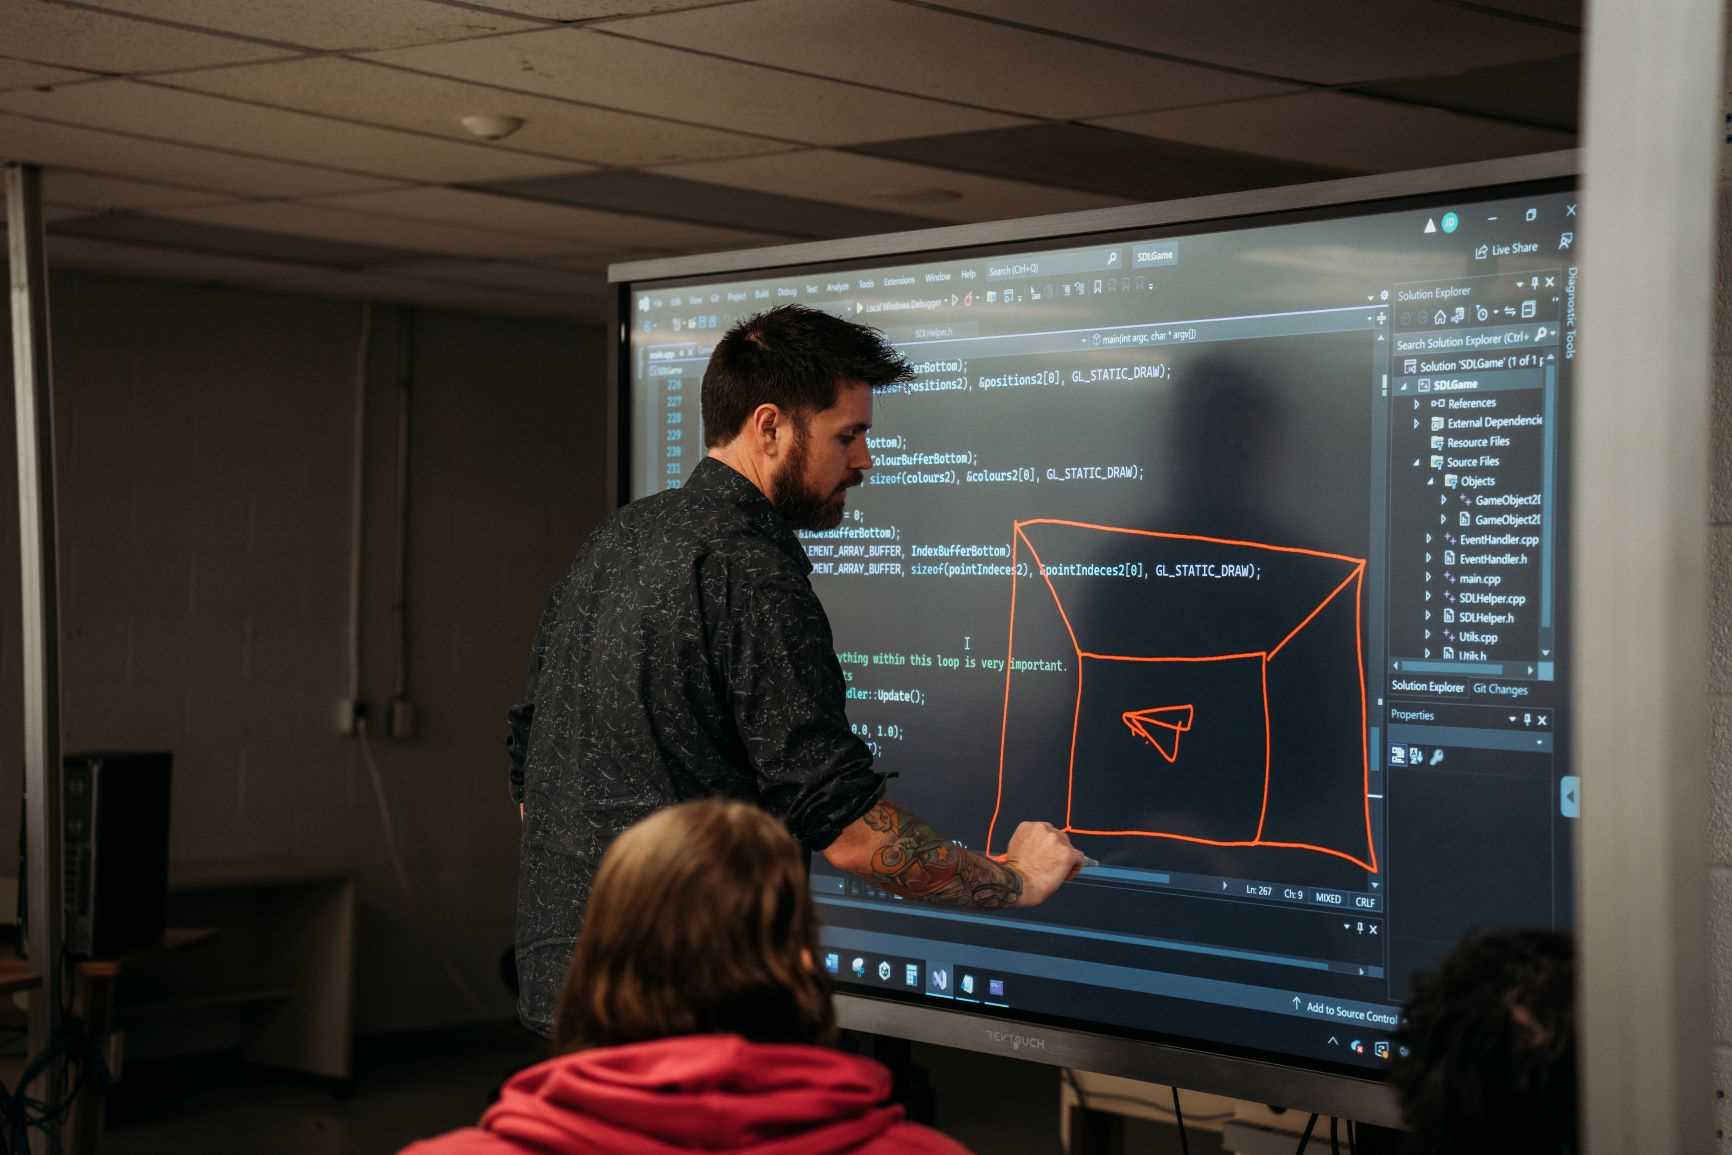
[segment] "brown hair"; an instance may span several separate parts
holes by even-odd
[[[701,418],[706,447],[714,448],[731,442],[754,410],[763,403],[775,404],[797,421],[803,415],[835,405],[842,382],[860,382],[874,389],[912,379],[912,369],[877,330],[801,305],[786,305],[746,318],[727,331],[713,349],[701,383]]]
[[[560,1053],[690,1034],[731,1033],[768,1043],[831,1043],[836,1033],[829,986],[813,965],[819,927],[800,847],[779,821],[752,804],[710,798],[681,804],[657,812],[621,834],[602,858],[554,1023],[554,1047]]]

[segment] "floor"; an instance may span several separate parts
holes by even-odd
[[[363,1040],[356,1045],[357,1078],[345,1096],[321,1081],[257,1070],[228,1057],[133,1064],[115,1090],[102,1155],[389,1155],[411,1141],[474,1122],[503,1078],[540,1057],[539,1044],[511,1024],[489,1025]],[[1056,1068],[935,1047],[916,1046],[912,1055],[933,1086],[938,1127],[976,1152],[1015,1155],[1059,1155],[1058,1118],[1059,1084]],[[1179,1150],[1172,1128],[1136,1123],[1127,1131],[1125,1149],[1142,1153]]]
[[[539,1044],[511,1023],[356,1041],[356,1077],[349,1088],[335,1088],[323,1080],[255,1068],[228,1056],[132,1063],[114,1090],[101,1152],[106,1155],[373,1155],[395,1152],[409,1142],[474,1122],[488,1103],[493,1089],[514,1071],[541,1058]]]

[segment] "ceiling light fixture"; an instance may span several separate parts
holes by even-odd
[[[460,123],[464,129],[474,136],[486,140],[499,140],[511,136],[524,126],[525,120],[521,117],[491,114],[476,114],[462,117]]]

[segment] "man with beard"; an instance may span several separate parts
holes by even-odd
[[[1000,861],[966,850],[884,796],[886,779],[846,719],[844,682],[826,615],[809,582],[811,566],[794,530],[833,528],[842,521],[846,489],[861,483],[872,462],[866,439],[875,388],[909,379],[910,369],[876,331],[814,310],[788,305],[745,320],[722,336],[701,383],[707,455],[683,485],[617,510],[589,539],[549,599],[532,652],[527,700],[510,711],[511,792],[523,816],[516,938],[520,1019],[532,1030],[548,1035],[597,864],[615,836],[661,806],[712,794],[752,801],[780,818],[808,851],[889,891],[933,903],[991,909],[1040,904],[1083,864],[1083,856],[1049,823],[1022,823]]]

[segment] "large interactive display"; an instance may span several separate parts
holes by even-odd
[[[962,844],[999,854],[1020,820],[1058,824],[1099,863],[1040,910],[986,914],[922,908],[813,863],[828,969],[839,989],[992,1021],[1061,1027],[1372,1079],[1394,1056],[1394,1030],[1412,978],[1473,927],[1569,927],[1572,913],[1571,843],[1581,795],[1568,752],[1567,457],[1581,212],[1568,178],[1472,189],[1467,175],[1451,192],[1366,200],[1139,227],[1137,213],[1039,221],[1047,237],[974,244],[954,229],[802,258],[735,255],[707,275],[632,275],[620,286],[620,370],[630,497],[677,485],[703,454],[698,387],[719,333],[750,313],[794,301],[880,327],[915,366],[915,379],[877,397],[870,472],[836,530],[802,535],[835,632],[852,722],[895,778],[890,793]]]

